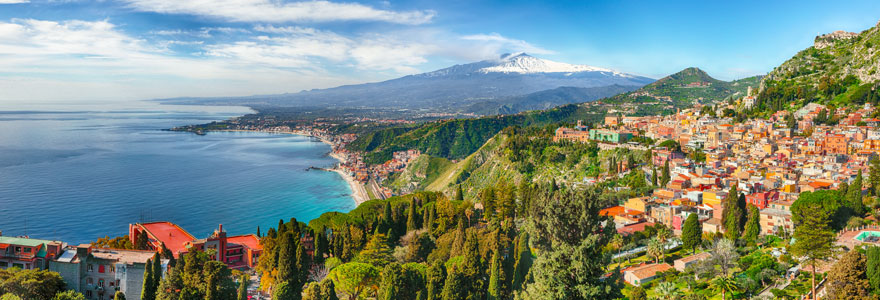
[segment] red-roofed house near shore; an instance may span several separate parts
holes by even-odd
[[[262,252],[262,248],[259,242],[259,238],[252,234],[227,237],[226,233],[223,229],[222,224],[208,237],[203,239],[197,239],[175,224],[168,222],[152,222],[150,223],[142,223],[130,224],[129,235],[131,241],[134,245],[141,234],[147,234],[149,246],[157,251],[161,251],[163,245],[170,250],[175,257],[179,257],[193,249],[204,251],[211,249],[216,250],[214,259],[225,263],[232,269],[247,269],[255,267]]]

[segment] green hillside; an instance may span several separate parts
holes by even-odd
[[[691,67],[663,78],[653,83],[647,85],[633,92],[617,95],[602,101],[610,103],[622,104],[626,103],[647,104],[653,103],[669,105],[673,108],[686,108],[698,103],[707,104],[718,102],[734,96],[744,96],[749,86],[757,90],[760,79],[759,75],[728,82],[715,79],[699,68]]]
[[[752,115],[766,114],[785,109],[796,109],[808,103],[813,102],[838,106],[859,105],[866,103],[877,104],[879,98],[875,86],[879,78],[880,59],[877,55],[880,47],[880,31],[876,26],[857,34],[853,33],[837,32],[816,37],[813,46],[801,51],[769,73],[761,83],[761,88],[755,108],[751,111]]]

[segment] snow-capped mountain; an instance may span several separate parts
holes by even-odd
[[[588,99],[571,99],[572,102],[584,102],[615,94],[623,88],[634,90],[655,80],[648,78],[597,67],[556,62],[531,56],[524,53],[502,55],[498,58],[454,66],[430,72],[406,76],[381,82],[342,86],[334,88],[304,91],[298,93],[229,99],[178,99],[172,101],[177,103],[214,102],[245,104],[266,104],[284,106],[322,106],[427,109],[455,111],[463,107],[483,102],[563,87],[592,88],[590,94],[596,96]],[[616,86],[605,91],[602,87]]]
[[[618,73],[611,70],[587,65],[579,65],[557,62],[530,56],[524,53],[519,53],[515,54],[508,54],[502,55],[496,65],[479,69],[478,71],[485,73],[497,72],[502,73],[518,73],[522,74],[543,73],[564,73],[587,72],[601,72]]]

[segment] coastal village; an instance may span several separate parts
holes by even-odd
[[[760,229],[762,235],[790,236],[794,228],[791,207],[801,192],[838,189],[870,171],[870,162],[880,154],[880,119],[870,118],[876,109],[868,104],[856,110],[838,109],[827,114],[840,121],[834,125],[816,124],[815,119],[828,108],[813,102],[790,115],[785,111],[778,112],[769,119],[735,123],[732,119],[709,116],[701,105],[666,116],[608,116],[593,129],[579,121],[575,127],[558,127],[553,138],[555,142],[568,141],[597,144],[603,151],[617,148],[650,151],[650,163],[637,166],[646,176],[646,181],[661,168],[669,169],[668,181],[648,196],[631,198],[620,205],[604,208],[601,214],[611,217],[620,236],[632,235],[661,224],[681,236],[684,222],[691,215],[697,216],[704,234],[720,234],[723,230],[724,200],[732,187],[744,195],[747,203],[760,208]],[[45,269],[59,272],[72,290],[83,293],[88,299],[101,299],[117,290],[138,299],[144,266],[154,253],[169,250],[175,258],[195,249],[201,251],[210,250],[213,259],[226,263],[230,268],[245,271],[254,269],[263,250],[257,235],[227,236],[221,224],[208,238],[196,238],[175,224],[167,222],[131,223],[128,237],[134,244],[141,235],[147,237],[150,250],[122,250],[21,237],[0,236],[0,268]],[[417,150],[393,152],[393,159],[379,165],[367,165],[358,153],[347,151],[345,146],[356,139],[354,134],[333,135],[317,126],[288,127],[284,126],[248,127],[234,129],[313,136],[332,146],[331,156],[340,161],[334,169],[350,183],[358,203],[371,199],[383,199],[395,195],[379,183],[393,173],[401,171],[421,153]],[[676,259],[673,264],[643,262],[627,266],[621,270],[624,281],[633,286],[645,285],[672,269],[684,272],[686,268],[710,257],[708,251]],[[851,248],[863,243],[876,243],[880,229],[859,224],[838,233],[838,245]],[[655,141],[674,140],[680,149],[653,147],[634,141],[646,139]],[[735,105],[750,105],[754,97],[749,95],[728,106],[718,105],[716,115]],[[313,239],[306,234],[299,240],[309,252],[314,248]],[[630,172],[625,163],[615,166],[617,177]],[[642,247],[617,256],[635,255],[646,250]],[[603,178],[585,178],[580,184],[592,184]],[[785,248],[774,249],[775,256],[784,255]],[[794,129],[789,122],[792,117],[798,120]],[[681,244],[673,240],[668,247],[676,247]],[[865,222],[877,222],[870,215]],[[795,265],[787,277],[797,272]],[[259,295],[255,288],[249,292]]]

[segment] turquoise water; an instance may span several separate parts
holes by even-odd
[[[265,231],[282,219],[310,220],[327,211],[348,211],[355,207],[349,186],[337,173],[305,170],[311,166],[328,167],[336,161],[325,155],[331,150],[328,145],[304,136],[233,132],[212,132],[204,136],[160,130],[175,126],[220,120],[248,113],[250,109],[238,107],[169,106],[137,102],[124,104],[104,103],[81,105],[35,105],[0,103],[0,231],[5,235],[28,235],[34,238],[57,239],[75,244],[89,242],[106,235],[117,236],[127,234],[128,224],[141,221],[170,221],[178,224],[198,238],[208,236],[221,222],[230,234],[255,233],[258,225]]]
[[[864,231],[860,233],[855,237],[856,240],[863,241],[867,238],[869,237],[873,237],[875,238],[880,237],[880,232],[874,231]]]

